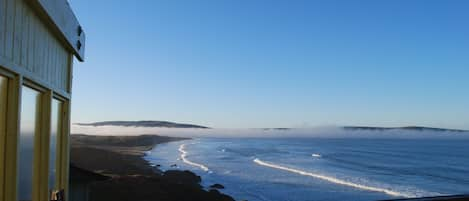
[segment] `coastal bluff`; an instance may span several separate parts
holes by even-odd
[[[188,139],[152,135],[130,136],[95,136],[76,134],[71,136],[71,163],[78,167],[110,177],[110,179],[93,183],[90,187],[90,201],[126,201],[130,200],[135,201],[235,201],[230,196],[222,194],[217,190],[212,189],[208,191],[203,189],[200,184],[201,178],[195,174],[189,171],[169,170],[164,172],[150,165],[147,161],[143,159],[144,154],[158,144],[168,142]]]

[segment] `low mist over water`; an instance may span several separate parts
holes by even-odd
[[[460,138],[465,138],[469,139],[469,132],[444,130],[440,131],[424,130],[400,129],[382,130],[376,129],[372,130],[360,129],[346,129],[343,127],[335,127],[331,126],[327,127],[305,128],[262,128],[240,129],[234,129],[212,128],[208,129],[196,128],[171,128],[149,127],[106,126],[92,126],[72,125],[72,134],[105,135],[134,135],[151,134],[180,137],[190,137],[194,138],[205,137],[230,138],[237,137],[272,138],[290,138],[307,137],[330,138],[418,138],[443,138],[447,139]]]
[[[345,127],[281,128],[222,129],[218,128],[171,128],[135,126],[136,122],[125,123],[124,126],[109,125],[109,121],[95,124],[74,125],[72,133],[94,135],[114,135],[118,136],[151,134],[178,137],[189,137],[190,139],[158,145],[146,153],[145,159],[162,170],[191,170],[202,177],[202,185],[207,188],[215,183],[222,183],[225,187],[221,191],[241,200],[246,199],[252,201],[282,201],[287,200],[306,201],[313,197],[322,200],[372,200],[447,195],[469,193],[469,164],[467,148],[469,144],[469,132],[462,130],[420,127],[404,127],[394,128],[349,126]],[[173,127],[174,124],[162,123]],[[161,121],[152,124],[159,125]]]

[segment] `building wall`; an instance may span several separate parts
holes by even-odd
[[[18,184],[19,160],[22,155],[18,152],[22,149],[21,132],[21,122],[22,90],[26,87],[33,89],[40,93],[39,108],[36,112],[38,126],[34,133],[34,149],[32,201],[44,201],[48,200],[51,188],[58,190],[64,189],[67,197],[68,194],[69,141],[70,125],[70,104],[72,76],[73,56],[77,52],[70,43],[69,38],[84,37],[84,35],[78,36],[64,36],[63,29],[67,30],[68,35],[72,35],[78,25],[75,18],[70,18],[73,14],[67,4],[66,0],[0,0],[0,152],[0,201],[17,201],[20,188]],[[56,149],[51,148],[51,124],[54,120],[52,116],[53,111],[51,107],[54,100],[60,102],[60,112],[58,116],[60,126],[56,126],[57,144]],[[49,179],[50,168],[53,164],[49,164],[49,159],[56,156],[56,172],[55,179]],[[58,21],[51,20],[48,11],[40,6],[44,4],[50,6],[51,10]],[[52,188],[48,184],[48,180],[56,180]],[[70,22],[71,27],[56,22]],[[63,5],[55,7],[50,5]],[[56,27],[63,25],[62,29]]]
[[[48,88],[52,88],[63,93],[70,93],[70,89],[69,78],[71,69],[69,67],[72,59],[71,54],[52,32],[44,22],[27,2],[31,0],[0,0],[0,65],[7,66],[23,73],[35,81],[46,84]]]

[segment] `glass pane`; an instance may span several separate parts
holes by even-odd
[[[51,131],[50,140],[49,163],[49,190],[53,190],[56,189],[56,180],[57,164],[56,160],[60,158],[58,154],[57,150],[60,150],[59,144],[57,144],[57,140],[59,135],[60,135],[61,126],[61,122],[62,102],[55,99],[52,101],[51,116]]]
[[[32,89],[27,87],[22,87],[21,114],[20,130],[19,149],[19,193],[18,197],[20,201],[30,201],[32,198],[32,192],[33,164],[34,146],[35,134],[38,129],[38,124],[37,122],[39,114],[40,104],[40,93]]]

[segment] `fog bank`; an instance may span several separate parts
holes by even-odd
[[[72,125],[72,134],[77,134],[117,136],[152,134],[156,135],[180,137],[189,137],[193,138],[206,137],[211,137],[230,138],[234,137],[273,138],[285,138],[294,137],[299,138],[303,137],[322,138],[385,138],[408,139],[423,139],[427,138],[448,139],[469,139],[469,132],[432,131],[421,131],[400,129],[386,130],[346,130],[341,127],[327,127],[305,128],[283,129],[222,129],[224,128],[208,129],[177,128],[143,127],[106,126],[88,126]]]

